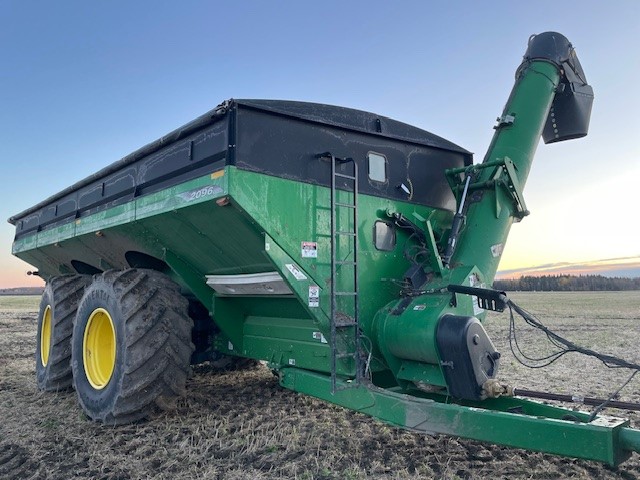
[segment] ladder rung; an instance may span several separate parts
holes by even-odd
[[[338,328],[346,328],[358,326],[359,325],[355,322],[345,322],[341,323],[335,323],[335,327]]]
[[[351,317],[346,317],[342,318],[336,318],[334,319],[334,323],[337,328],[357,326],[357,322]]]
[[[357,207],[353,204],[348,204],[339,202],[335,202],[336,207],[337,206],[349,208],[355,208]]]
[[[336,177],[340,177],[353,180],[356,180],[356,178],[355,176],[338,173],[336,171],[335,175]]]
[[[341,354],[336,354],[336,358],[355,358],[356,354],[354,353],[339,353]]]
[[[336,231],[335,234],[338,235],[352,236],[355,237],[356,235],[356,233],[354,232],[340,231]]]
[[[334,263],[341,265],[350,265],[355,266],[356,264],[356,262],[352,261],[337,261]]]
[[[341,312],[336,312],[335,316],[331,317],[333,322],[336,327],[349,326],[354,326],[358,324],[355,322],[354,318]]]
[[[334,291],[335,295],[342,296],[357,296],[357,292],[350,292],[343,291],[339,292],[335,292]]]

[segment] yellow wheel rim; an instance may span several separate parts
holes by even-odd
[[[97,308],[91,314],[85,328],[83,340],[83,360],[85,373],[88,380],[92,387],[99,390],[104,388],[110,381],[115,366],[116,350],[116,341],[115,328],[110,314],[104,308]]]
[[[41,361],[42,365],[46,367],[48,363],[50,351],[51,343],[51,308],[48,304],[44,311],[41,325],[40,338],[40,353]]]

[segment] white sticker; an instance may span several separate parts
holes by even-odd
[[[228,345],[228,350],[233,351],[234,347],[233,345],[229,340]]]
[[[289,365],[295,366],[296,362],[295,359],[289,359],[288,362]]]
[[[285,264],[286,267],[291,273],[298,281],[305,280],[307,279],[307,276],[294,264]]]
[[[478,297],[474,296],[472,298],[472,302],[473,306],[474,316],[478,315],[485,311],[479,305]]]
[[[313,338],[316,340],[320,340],[321,343],[328,343],[326,339],[322,333],[320,332],[313,332]]]
[[[320,290],[319,286],[311,285],[310,284],[309,289],[308,306],[311,307],[319,307],[319,296]]]
[[[472,297],[472,302],[474,315],[478,315],[485,310],[480,307],[477,295]],[[474,287],[478,286],[482,289],[482,285],[480,285],[480,280],[475,273],[469,276],[470,287]]]
[[[317,242],[302,242],[301,245],[301,254],[302,258],[317,258]]]
[[[499,257],[502,253],[504,248],[504,244],[503,243],[499,243],[492,246],[491,247],[491,252],[493,257]]]
[[[424,304],[418,304],[413,307],[413,310],[418,311],[422,311],[426,309],[426,305]]]
[[[265,251],[270,251],[270,244],[271,243],[267,242],[265,244]]]

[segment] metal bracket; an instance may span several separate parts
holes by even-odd
[[[515,165],[508,157],[504,157],[504,171],[506,174],[506,181],[501,180],[501,186],[506,188],[513,201],[515,209],[514,216],[520,220],[530,213],[526,207],[523,195],[523,192],[518,179]]]
[[[444,270],[443,262],[438,250],[438,245],[435,239],[432,225],[429,219],[425,219],[416,215],[416,216],[421,223],[424,223],[424,228],[420,227],[400,213],[391,211],[389,208],[385,214],[393,220],[395,225],[400,225],[411,230],[425,246],[427,251],[427,256],[429,265],[437,274],[442,275]]]
[[[510,198],[513,205],[513,210],[512,215],[519,221],[530,213],[526,207],[522,190],[517,174],[516,168],[513,162],[510,158],[505,156],[504,158],[493,161],[461,168],[446,170],[445,173],[447,180],[459,205],[464,189],[464,179],[470,171],[477,172],[487,168],[494,168],[493,174],[485,181],[476,181],[470,184],[468,188],[471,191],[494,189],[496,200],[496,218],[500,216],[501,208],[498,191],[503,189]],[[465,174],[464,178],[459,174]]]
[[[460,285],[450,284],[447,288],[448,292],[464,294],[477,297],[479,308],[500,312],[503,312],[507,305],[508,298],[505,292],[490,289],[464,286]]]
[[[509,126],[514,124],[515,120],[515,115],[505,114],[495,120],[498,122],[497,125],[493,127],[496,131],[497,130],[503,127]]]

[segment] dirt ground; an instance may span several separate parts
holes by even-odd
[[[280,388],[274,376],[264,366],[241,372],[215,373],[204,367],[197,367],[188,385],[189,395],[179,403],[177,410],[136,425],[104,427],[87,420],[78,407],[74,392],[38,393],[34,376],[35,325],[37,298],[0,297],[0,478],[33,479],[258,479],[285,478],[311,479],[410,478],[508,478],[512,479],[591,478],[640,479],[640,458],[638,454],[616,469],[592,462],[557,457],[442,436],[429,436],[403,431],[371,418]],[[581,294],[513,294],[515,300],[561,334],[581,344],[640,362],[637,344],[640,333],[640,292]],[[503,358],[501,378],[523,388],[603,397],[616,389],[629,374],[602,366],[598,361],[571,354],[544,370],[529,370],[515,363],[507,343],[508,315],[494,313],[485,324]],[[640,376],[622,391],[619,399],[640,402]],[[544,340],[521,327],[523,340],[533,352],[540,349]],[[626,416],[640,428],[639,414],[610,410],[606,413]]]

